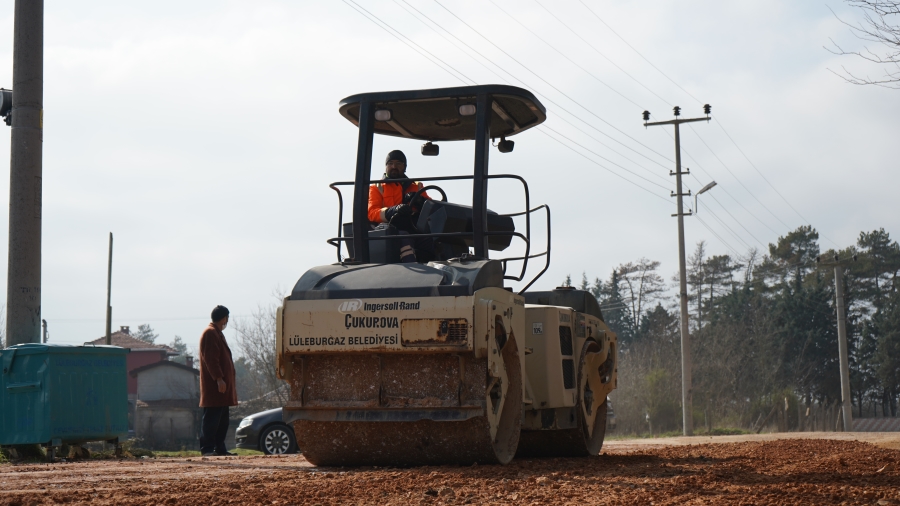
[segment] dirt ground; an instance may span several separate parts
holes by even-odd
[[[449,466],[410,468],[315,468],[301,456],[138,459],[47,464],[0,465],[0,506],[60,503],[221,505],[226,504],[580,504],[900,504],[900,433],[805,433],[778,435],[675,438],[648,440],[608,441],[600,457],[577,459],[517,460],[506,466]]]

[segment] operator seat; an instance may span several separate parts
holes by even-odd
[[[469,206],[433,200],[426,200],[419,215],[416,226],[420,233],[443,233],[472,232],[472,208]],[[370,263],[382,263],[387,264],[400,263],[399,253],[400,247],[398,230],[389,226],[368,231],[369,238],[398,236],[398,239],[382,239],[369,241]],[[506,232],[503,235],[488,235],[488,246],[490,250],[503,251],[510,245],[515,227],[512,217],[498,214],[488,209],[487,214],[488,232]],[[435,237],[435,260],[445,261],[469,252],[469,248],[474,246],[472,236],[465,237]],[[352,238],[352,223],[343,223],[343,235],[347,238]],[[349,257],[355,257],[352,241],[345,241]]]

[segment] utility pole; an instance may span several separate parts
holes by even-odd
[[[676,170],[670,174],[676,176],[676,191],[671,195],[677,198],[677,213],[672,215],[677,217],[678,229],[679,262],[680,276],[680,293],[682,373],[683,435],[688,436],[693,436],[692,391],[692,362],[691,358],[688,310],[688,298],[686,280],[686,264],[684,230],[684,216],[689,216],[693,213],[685,213],[683,209],[683,196],[690,196],[690,190],[687,194],[683,193],[681,176],[691,172],[682,172],[680,149],[680,124],[685,123],[703,121],[709,121],[711,107],[707,104],[703,106],[706,117],[680,119],[681,108],[677,106],[673,108],[675,119],[661,122],[649,122],[650,112],[643,111],[644,126],[674,125],[675,142]]]
[[[833,263],[821,263],[821,257],[816,257],[817,266],[834,268],[838,339],[841,382],[842,410],[844,432],[852,432],[852,409],[849,373],[849,361],[848,344],[846,330],[846,310],[844,298],[843,275],[844,264],[848,261],[841,261],[836,253]],[[853,254],[852,261],[856,260],[857,256]]]
[[[107,291],[106,326],[106,344],[111,346],[111,317],[112,313],[111,302],[111,280],[112,266],[113,244],[113,235],[110,231],[109,238],[108,269]]]
[[[7,302],[6,332],[8,345],[27,343],[41,343],[41,274],[42,141],[43,53],[43,0],[16,0],[14,10],[13,84],[11,119],[11,144]]]

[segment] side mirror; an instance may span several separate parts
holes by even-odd
[[[439,156],[439,145],[434,144],[430,141],[421,146],[421,154],[425,156]]]

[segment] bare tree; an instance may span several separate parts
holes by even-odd
[[[620,265],[617,269],[619,275],[629,291],[631,308],[631,315],[633,319],[633,324],[635,329],[639,328],[644,309],[652,302],[661,298],[666,287],[664,280],[656,271],[660,265],[660,261],[652,261],[642,257],[637,263],[631,262]]]
[[[276,362],[276,321],[277,305],[273,303],[266,306],[260,305],[249,318],[235,319],[234,328],[237,334],[237,343],[239,352],[244,358],[249,367],[256,395],[263,404],[284,405],[287,399],[287,393],[283,383],[276,376],[275,366]],[[281,301],[282,297],[276,293],[276,297]]]
[[[843,73],[831,71],[851,84],[860,85],[875,85],[900,90],[900,25],[896,24],[900,16],[900,0],[845,0],[849,5],[862,9],[864,19],[856,23],[851,23],[841,20],[856,37],[864,41],[876,43],[883,47],[875,51],[865,47],[860,51],[847,51],[832,40],[834,49],[826,48],[834,54],[843,55],[853,55],[868,61],[885,67],[884,74],[881,78],[859,77],[842,66]]]

